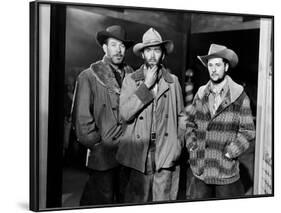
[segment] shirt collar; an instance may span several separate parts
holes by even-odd
[[[220,84],[216,85],[215,85],[211,82],[210,81],[209,88],[209,92],[211,93],[218,94],[222,95],[223,94],[227,91],[228,87],[228,82],[226,77]]]

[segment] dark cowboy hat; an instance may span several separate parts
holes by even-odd
[[[126,48],[130,48],[134,43],[134,41],[128,40],[126,40],[127,38],[126,32],[121,26],[117,25],[112,25],[114,26],[109,26],[105,31],[101,31],[97,33],[96,38],[96,39],[100,46],[102,46],[106,40],[106,39],[110,38],[114,38],[123,42]]]
[[[174,45],[172,41],[168,40],[162,41],[162,37],[161,36],[154,28],[150,28],[149,30],[145,32],[142,39],[142,43],[140,43],[136,44],[133,48],[133,52],[139,57],[141,52],[144,48],[152,46],[157,46],[159,45],[164,47],[167,54],[171,53],[173,51],[174,47]]]
[[[209,49],[208,55],[201,56],[197,56],[197,57],[202,63],[206,68],[207,66],[208,60],[212,58],[223,58],[227,60],[228,60],[229,63],[231,68],[234,68],[238,63],[238,57],[236,53],[232,50],[222,45],[215,44],[211,44],[210,48]]]

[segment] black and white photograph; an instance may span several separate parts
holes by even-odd
[[[140,206],[186,203],[188,212],[188,204],[208,201],[217,202],[222,200],[269,199],[275,195],[274,166],[274,15],[249,13],[179,9],[86,3],[41,1],[29,2],[30,34],[30,183],[30,210],[35,211],[135,206]]]

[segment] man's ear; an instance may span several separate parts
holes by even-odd
[[[102,46],[104,52],[107,56],[107,45],[104,43]]]
[[[229,68],[229,64],[227,63],[225,63],[225,72],[227,72]]]
[[[165,57],[165,53],[163,53],[162,56],[162,61],[163,61]]]

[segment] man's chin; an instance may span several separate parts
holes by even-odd
[[[216,79],[212,78],[211,79],[212,83],[217,84],[221,83],[224,79],[222,78],[214,78]]]
[[[124,58],[117,59],[115,58],[116,59],[112,59],[112,63],[116,65],[118,65],[122,63],[123,63]]]

